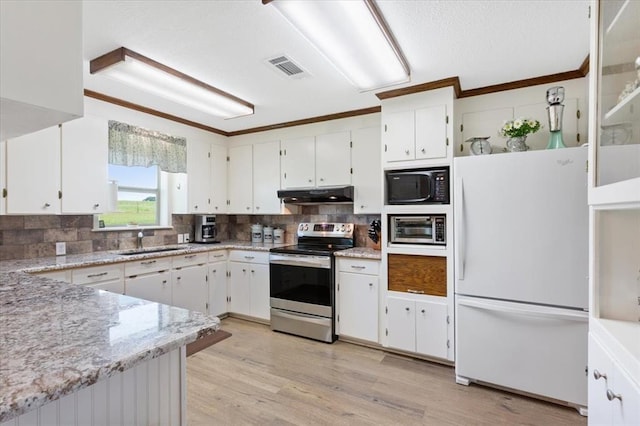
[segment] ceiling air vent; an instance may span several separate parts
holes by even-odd
[[[308,73],[306,72],[298,65],[285,55],[278,55],[280,56],[265,60],[268,64],[283,73],[288,77],[295,78],[302,78],[308,76]]]

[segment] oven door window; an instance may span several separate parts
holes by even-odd
[[[274,264],[270,264],[270,296],[274,298],[325,306],[331,306],[332,269],[328,269],[298,266]]]

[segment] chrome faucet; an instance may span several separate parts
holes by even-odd
[[[142,249],[143,247],[143,236],[144,236],[142,231],[140,231],[137,236],[137,247],[138,249]]]

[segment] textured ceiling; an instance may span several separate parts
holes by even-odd
[[[258,0],[208,1],[113,1],[91,0],[84,2],[84,38],[85,88],[136,103],[228,132],[381,105],[374,92],[361,93],[352,86],[271,7]],[[412,1],[378,0],[378,5],[408,60],[412,74],[411,82],[392,87],[399,88],[459,75],[463,90],[577,69],[588,54],[589,46],[588,0],[503,1],[455,0]],[[88,61],[119,47],[126,47],[255,104],[255,115],[227,120],[218,119],[136,90],[102,76],[88,74]],[[288,79],[265,65],[264,60],[285,53],[312,75],[302,79]]]

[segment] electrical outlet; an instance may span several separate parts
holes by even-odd
[[[184,243],[184,234],[177,234],[178,240],[178,244],[180,244]]]
[[[64,242],[56,242],[56,256],[59,256],[66,255],[66,243]]]
[[[183,237],[184,243],[188,243],[190,240],[189,233],[185,233],[184,235],[183,233]]]

